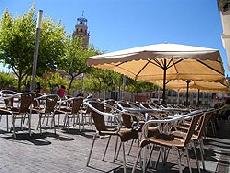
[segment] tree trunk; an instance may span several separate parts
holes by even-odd
[[[22,76],[19,76],[18,79],[18,88],[17,89],[19,93],[21,91],[22,79],[23,79]]]
[[[68,94],[70,94],[70,90],[72,83],[74,79],[74,77],[72,75],[68,86]]]

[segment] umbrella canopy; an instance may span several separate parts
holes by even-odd
[[[222,80],[222,81],[215,82],[205,81],[189,81],[189,90],[192,91],[196,91],[198,90],[206,92],[228,92],[230,91],[229,84],[226,80]],[[175,80],[171,81],[166,84],[166,88],[174,90],[186,90],[187,88],[187,83],[186,81],[178,80]],[[162,86],[162,81],[156,81],[155,83],[161,86]]]
[[[148,46],[131,48],[92,57],[88,59],[88,64],[97,68],[104,69],[112,70],[126,75],[131,78],[136,80],[140,80],[152,82],[162,80],[163,91],[162,98],[164,102],[165,98],[165,91],[166,81],[178,80],[207,81],[221,81],[224,77],[224,71],[221,58],[218,50],[209,48],[188,46],[175,44],[157,44]]]

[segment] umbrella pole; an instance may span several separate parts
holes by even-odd
[[[188,97],[189,85],[190,81],[188,80],[185,82],[187,83],[186,96],[186,106],[188,106]]]
[[[199,105],[199,104],[200,100],[199,102],[200,94],[200,90],[198,88],[197,99],[197,105]]]
[[[166,63],[166,59],[164,59],[163,70],[163,87],[162,100],[162,104],[166,105],[164,104],[166,104],[165,98],[165,94],[166,82],[166,72],[167,68]]]

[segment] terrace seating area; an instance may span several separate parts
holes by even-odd
[[[228,150],[230,142],[230,135],[222,134],[221,130],[229,130],[229,120],[220,120],[217,114],[219,109],[209,108],[196,108],[173,105],[166,106],[149,103],[134,103],[125,101],[121,101],[76,97],[60,98],[54,94],[46,94],[37,96],[33,93],[16,93],[9,91],[1,91],[0,116],[0,145],[3,146],[1,150],[0,163],[6,166],[0,168],[0,172],[10,172],[10,164],[22,167],[20,160],[26,161],[28,170],[22,172],[70,172],[80,170],[76,172],[170,172],[221,172],[229,169],[230,152]],[[32,159],[36,163],[34,168],[29,168]],[[11,161],[15,157],[19,159]]]

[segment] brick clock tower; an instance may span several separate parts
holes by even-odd
[[[82,16],[78,18],[77,19],[77,24],[75,26],[75,31],[73,33],[73,37],[80,37],[82,39],[82,43],[84,48],[88,48],[89,44],[89,36],[87,23],[87,19],[83,17],[83,13],[82,12]]]

